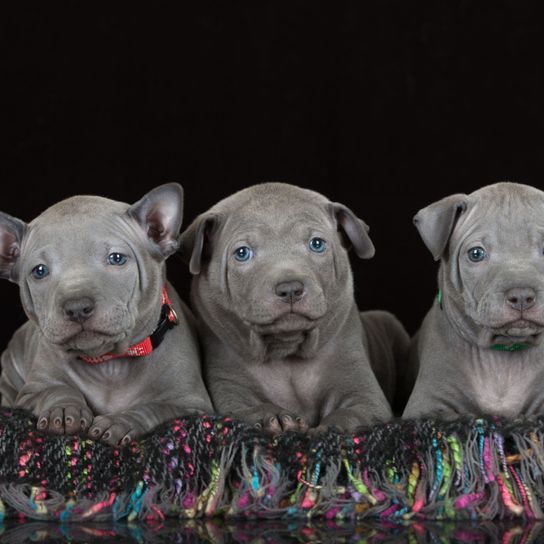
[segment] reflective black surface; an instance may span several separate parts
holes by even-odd
[[[96,523],[63,525],[52,522],[22,522],[12,521],[0,526],[0,542],[12,544],[29,542],[52,543],[103,543],[108,542],[163,543],[190,543],[205,542],[215,544],[238,543],[279,544],[291,542],[310,543],[414,543],[466,543],[471,542],[484,543],[521,544],[544,541],[544,526],[540,523],[529,524],[506,522],[466,522],[462,523],[444,522],[409,523],[371,522],[360,523],[323,521],[304,522],[298,520],[242,521],[203,520],[185,521],[170,520],[162,524],[104,524]]]

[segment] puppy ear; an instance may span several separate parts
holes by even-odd
[[[198,275],[201,271],[206,253],[206,246],[212,233],[219,223],[219,215],[212,213],[206,213],[197,217],[193,222],[182,234],[180,240],[180,253],[184,261],[188,264],[191,274]]]
[[[155,188],[148,193],[128,209],[128,214],[137,221],[148,237],[157,247],[164,259],[175,252],[179,246],[178,238],[183,216],[183,190],[180,184],[174,183],[168,183]]]
[[[0,277],[11,281],[16,282],[15,266],[19,259],[22,241],[27,229],[27,224],[20,220],[0,211]]]
[[[348,208],[340,203],[330,203],[330,211],[338,225],[339,231],[341,229],[351,244],[357,256],[362,259],[368,259],[374,256],[375,252],[374,246],[368,234],[369,227]]]
[[[414,216],[413,221],[420,234],[423,241],[432,254],[436,261],[441,259],[446,249],[457,220],[460,215],[466,210],[468,196],[464,194],[455,194],[438,201],[422,209]]]

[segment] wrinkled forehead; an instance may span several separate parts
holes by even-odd
[[[128,205],[104,199],[85,199],[80,202],[64,201],[48,209],[30,223],[25,242],[25,249],[34,250],[42,246],[57,247],[69,247],[74,246],[85,247],[89,245],[99,245],[132,235],[131,221],[126,212]]]
[[[523,243],[532,243],[536,240],[541,240],[544,234],[544,199],[537,195],[532,196],[512,194],[483,195],[468,202],[466,211],[460,216],[452,235],[451,243],[455,247],[467,239],[478,239],[482,241],[486,240],[500,244],[508,244],[519,245]]]
[[[287,203],[283,206],[277,203],[261,203],[257,206],[245,206],[228,214],[223,231],[224,235],[231,237],[241,233],[253,233],[261,235],[288,238],[294,235],[313,230],[327,232],[333,228],[332,217],[324,207],[311,203],[294,201]]]

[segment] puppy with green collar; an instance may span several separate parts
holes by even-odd
[[[431,416],[454,417],[465,414],[491,414],[511,417],[544,413],[544,347],[541,340],[544,327],[544,192],[529,186],[512,183],[498,183],[483,188],[469,195],[455,194],[432,204],[418,212],[413,220],[425,244],[440,264],[438,276],[439,293],[412,343],[410,357],[411,379],[415,384],[404,413],[405,418]]]

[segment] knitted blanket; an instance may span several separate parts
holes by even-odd
[[[41,520],[78,521],[161,521],[168,517],[191,518],[221,515],[246,519],[319,517],[325,520],[419,520],[521,518],[531,520],[543,518],[544,496],[544,418],[511,422],[495,418],[479,419],[468,418],[447,422],[429,419],[409,421],[397,420],[347,435],[332,431],[319,437],[288,433],[274,438],[226,416],[187,417],[173,420],[125,448],[115,449],[81,437],[51,437],[35,431],[36,418],[23,411],[0,408],[0,519],[17,516]]]

